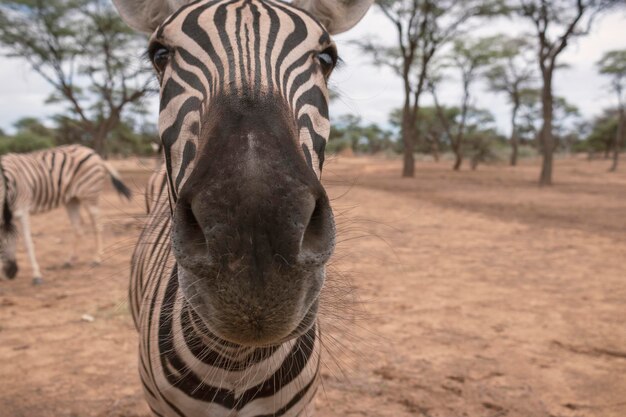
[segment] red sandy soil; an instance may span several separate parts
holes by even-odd
[[[554,187],[541,189],[534,184],[539,170],[535,161],[516,167],[481,167],[475,172],[452,172],[447,163],[419,163],[415,180],[399,179],[399,161],[337,157],[328,162],[324,177],[335,208],[340,232],[338,249],[330,271],[327,304],[322,314],[328,350],[318,402],[319,417],[367,416],[492,417],[499,416],[626,417],[626,167],[618,174],[606,173],[607,161],[558,160]],[[73,236],[65,212],[60,210],[32,218],[34,238],[46,284],[33,288],[29,268],[22,250],[17,257],[22,268],[16,281],[0,281],[0,417],[148,417],[137,375],[136,336],[126,301],[129,259],[144,215],[141,195],[130,204],[120,201],[109,187],[102,201],[107,254],[101,267],[89,266],[95,243],[87,233],[78,263],[71,269],[61,268]],[[127,182],[140,193],[153,163],[132,161],[117,163]],[[349,282],[355,287],[359,302],[350,302]],[[93,323],[80,319],[85,313],[95,317]]]

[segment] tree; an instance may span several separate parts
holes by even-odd
[[[536,144],[539,133],[541,129],[541,93],[539,89],[533,88],[526,88],[520,91],[520,107],[518,111],[517,124],[517,133],[520,144],[532,144],[538,147]]]
[[[363,51],[372,55],[375,64],[389,67],[403,79],[404,101],[402,115],[401,138],[404,148],[403,177],[413,177],[415,170],[414,152],[417,133],[415,127],[418,121],[420,99],[425,88],[430,64],[437,51],[443,46],[468,28],[468,22],[475,17],[496,14],[500,0],[380,0],[376,3],[395,28],[397,37],[397,46],[390,47],[371,40],[358,42]]]
[[[605,53],[597,64],[598,65],[600,74],[610,77],[611,81],[611,85],[617,97],[618,123],[618,127],[613,142],[613,160],[609,171],[614,173],[617,169],[619,161],[619,154],[624,142],[625,126],[624,92],[626,80],[626,50],[614,50]]]
[[[486,163],[498,160],[498,156],[494,151],[495,144],[499,142],[500,139],[495,129],[469,129],[466,136],[468,144],[468,154],[470,158],[470,168],[475,171],[480,163]]]
[[[449,142],[439,114],[441,112],[445,121],[450,125],[454,125],[455,120],[459,113],[459,108],[443,106],[439,110],[434,106],[426,106],[420,106],[418,120],[414,128],[416,133],[415,152],[430,153],[435,161],[438,162],[440,158],[440,152],[446,151],[449,147]],[[392,110],[389,117],[389,123],[396,128],[400,129],[402,122],[402,108]]]
[[[577,133],[580,131],[582,118],[578,107],[568,101],[563,97],[555,96],[553,102],[553,133],[555,140],[555,147],[560,147],[569,153],[571,149],[572,143],[579,139],[580,135]]]
[[[537,147],[540,149],[539,137],[541,132],[542,122],[541,89],[525,88],[520,91],[520,102],[518,122],[517,128],[519,139],[528,142],[537,142]],[[578,108],[563,97],[557,96],[553,96],[552,126],[554,145],[555,149],[562,145],[567,151],[571,144],[568,138],[579,137],[578,133],[583,125],[581,122],[581,115]]]
[[[452,138],[458,133],[462,110],[458,107],[450,107],[439,104],[439,106],[421,106],[420,111],[418,128],[420,132],[420,142],[416,143],[420,151],[433,153],[433,157],[437,160],[438,155],[433,152],[432,146],[436,139],[436,152],[452,149]],[[464,156],[471,158],[471,168],[475,170],[479,163],[489,162],[498,159],[493,151],[493,147],[496,143],[500,144],[501,140],[497,133],[494,116],[487,110],[470,106],[466,111],[464,140],[461,150]],[[401,121],[402,109],[395,109],[390,116],[390,124],[398,127]]]
[[[454,134],[450,131],[449,126],[443,114],[437,97],[436,88],[437,83],[442,78],[434,76],[430,77],[428,85],[443,125],[449,137],[452,149],[455,155],[454,170],[459,170],[463,161],[463,142],[466,131],[468,111],[471,106],[471,88],[480,75],[480,71],[491,63],[495,55],[493,47],[495,37],[490,37],[477,39],[458,39],[454,41],[451,53],[449,57],[449,66],[453,67],[459,71],[462,87],[462,97],[460,109],[460,117]]]
[[[511,106],[511,131],[510,142],[512,150],[510,160],[510,166],[516,166],[518,158],[519,136],[518,117],[524,93],[531,88],[535,77],[534,63],[532,58],[528,53],[532,46],[525,37],[513,38],[501,37],[500,41],[496,41],[496,51],[494,63],[485,74],[489,89],[494,92],[506,94]]]
[[[151,79],[146,68],[130,64],[145,46],[145,38],[135,33],[124,24],[108,0],[4,0],[0,5],[0,44],[8,56],[22,59],[53,87],[53,93],[48,102],[62,102],[68,105],[71,116],[89,137],[92,146],[100,153],[104,153],[104,142],[119,123],[125,111],[138,109],[141,100],[151,89]]]
[[[553,156],[556,146],[553,130],[553,79],[554,73],[557,68],[557,59],[573,38],[582,36],[588,33],[596,16],[601,12],[615,5],[619,4],[624,0],[513,0],[510,5],[513,10],[533,24],[537,41],[537,56],[542,82],[541,98],[542,104],[542,126],[539,137],[540,148],[543,158],[539,184],[545,186],[552,184]]]
[[[38,119],[34,117],[24,117],[15,122],[13,125],[17,131],[17,133],[29,133],[45,137],[53,138],[53,134],[52,130],[47,127]]]
[[[584,151],[588,151],[590,161],[596,152],[602,152],[607,160],[614,145],[619,123],[619,112],[615,109],[605,109],[602,114],[594,119],[591,124],[589,133],[584,141],[578,144],[577,150]],[[622,150],[624,145],[622,142]]]
[[[12,136],[0,135],[0,154],[12,152],[22,153],[23,152],[29,152],[41,149],[49,148],[55,145],[54,138],[54,131],[42,124],[40,120],[32,117],[26,117],[19,120],[13,124],[17,132]]]
[[[360,117],[348,114],[339,117],[338,121],[331,126],[331,132],[327,149],[328,153],[334,153],[350,148],[355,152],[374,154],[394,147],[394,143],[391,139],[391,133],[382,129],[377,125],[372,123],[364,126]]]

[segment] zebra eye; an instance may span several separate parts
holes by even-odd
[[[170,51],[165,47],[157,44],[152,48],[150,52],[151,60],[154,66],[159,73],[163,73],[169,62],[170,55]]]
[[[337,53],[333,48],[329,48],[318,54],[317,57],[319,61],[325,76],[328,77],[336,65],[337,61]]]

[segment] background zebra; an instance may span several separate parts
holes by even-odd
[[[76,144],[27,154],[8,154],[0,157],[0,170],[3,178],[0,184],[0,196],[3,206],[2,227],[0,233],[0,245],[4,274],[11,279],[16,276],[18,269],[15,258],[16,234],[15,222],[20,224],[27,252],[31,265],[35,284],[42,283],[42,276],[36,258],[30,230],[29,215],[51,210],[61,205],[65,205],[74,231],[75,239],[66,265],[71,265],[75,259],[76,247],[82,234],[80,209],[81,203],[87,210],[94,230],[96,242],[96,254],[93,262],[97,264],[101,261],[102,249],[101,226],[99,218],[98,200],[103,187],[104,177],[109,176],[117,192],[129,199],[132,193],[123,183],[115,170],[91,149]]]
[[[128,25],[152,34],[148,51],[161,85],[160,135],[163,143],[165,171],[150,181],[148,205],[150,213],[132,259],[130,295],[132,314],[140,334],[140,373],[148,403],[156,416],[310,416],[313,411],[312,400],[317,389],[320,358],[319,326],[316,321],[320,291],[325,279],[325,266],[335,246],[334,216],[320,180],[326,142],[330,130],[327,81],[338,60],[336,48],[329,35],[351,29],[364,15],[374,0],[299,0],[289,3],[272,0],[200,0],[186,5],[181,0],[113,0]]]

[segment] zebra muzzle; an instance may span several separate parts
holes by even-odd
[[[277,105],[273,106],[248,103],[233,105],[227,101],[227,111],[218,111],[220,117],[204,132],[202,149],[194,162],[194,168],[179,193],[173,217],[172,247],[180,268],[179,279],[186,297],[218,336],[235,343],[248,344],[272,343],[291,335],[297,336],[296,328],[305,331],[315,315],[317,299],[325,278],[325,266],[334,250],[335,242],[334,218],[328,197],[315,173],[303,156],[294,137],[294,130]]]

